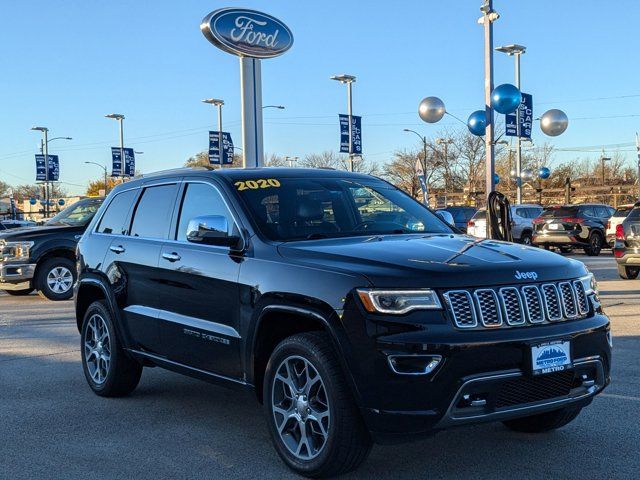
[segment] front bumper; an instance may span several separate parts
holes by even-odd
[[[567,405],[584,406],[610,382],[611,354],[608,319],[597,306],[598,311],[588,318],[543,325],[480,331],[463,331],[455,329],[444,317],[442,323],[402,325],[371,319],[362,319],[368,339],[360,338],[353,346],[358,365],[350,368],[357,387],[364,420],[378,443],[394,443],[431,435],[438,430],[456,425],[511,419],[557,409]],[[561,378],[551,374],[534,377],[530,373],[531,345],[556,340],[570,340],[574,368]],[[388,360],[389,355],[442,356],[442,361],[429,375],[400,375],[391,370]],[[342,323],[354,326],[361,312],[345,312]]]
[[[34,276],[36,267],[36,264],[0,263],[0,290],[17,290],[29,287]]]

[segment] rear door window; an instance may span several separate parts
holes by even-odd
[[[603,206],[597,206],[599,207],[595,207],[595,212],[597,217],[605,219],[610,217],[609,209]]]
[[[138,190],[130,190],[117,194],[108,206],[101,220],[97,229],[97,233],[122,235],[127,233],[127,225],[125,223],[136,196]]]
[[[166,239],[168,236],[177,188],[176,184],[154,186],[145,188],[136,208],[131,228],[131,236],[138,237],[156,239]]]
[[[593,217],[597,216],[596,215],[595,211],[595,207],[589,206],[588,207],[584,207],[581,209],[581,213],[586,216]]]
[[[635,207],[637,208],[633,208],[629,213],[627,218],[632,219],[640,219],[640,207]]]

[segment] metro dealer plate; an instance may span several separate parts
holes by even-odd
[[[533,375],[539,375],[563,371],[572,367],[570,341],[557,341],[531,346],[532,370]]]

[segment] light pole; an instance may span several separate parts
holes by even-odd
[[[124,147],[123,124],[123,120],[125,119],[125,115],[113,113],[105,115],[105,117],[117,120],[119,124],[120,153],[121,163],[121,174],[124,179],[125,163]]]
[[[48,153],[48,127],[41,127],[35,126],[30,129],[34,131],[39,131],[42,133],[41,146],[41,151],[44,155],[45,173],[45,218],[49,218],[49,176]]]
[[[352,120],[352,85],[356,80],[355,76],[344,74],[339,75],[335,75],[329,78],[338,81],[343,84],[347,84],[347,113],[348,117],[349,153],[349,161],[350,171],[354,171],[353,149]]]
[[[107,167],[98,163],[89,161],[85,161],[84,163],[86,164],[90,164],[98,166],[103,169],[104,173],[105,197],[106,197],[108,193],[108,188],[107,171]]]
[[[209,98],[202,100],[202,102],[217,107],[218,133],[219,156],[220,164],[221,169],[223,165],[223,145],[222,122],[222,106],[224,105],[224,101],[220,99]]]
[[[605,153],[603,148],[602,154],[600,158],[601,164],[602,185],[604,188],[605,184],[605,162],[610,161],[612,157],[607,157],[606,158]]]
[[[288,161],[289,163],[289,167],[292,168],[293,168],[294,164],[298,162],[299,157],[296,156],[294,157],[285,156],[285,161]]]
[[[445,196],[448,189],[449,174],[448,159],[448,145],[449,145],[454,143],[453,139],[449,138],[436,138],[435,143],[443,146],[443,165],[445,169]]]
[[[521,175],[522,167],[520,119],[520,107],[518,107],[515,112],[516,116],[516,163],[515,167],[516,173],[516,204],[522,204],[522,180]],[[512,44],[510,45],[502,46],[495,49],[497,51],[514,57],[515,61],[515,86],[521,91],[520,62],[520,56],[526,52],[526,47],[518,44]]]

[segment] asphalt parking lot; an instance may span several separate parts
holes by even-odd
[[[75,324],[72,302],[51,303],[35,295],[14,298],[0,293],[0,478],[92,479],[225,478],[295,478],[280,461],[270,443],[260,405],[250,396],[156,369],[145,369],[138,389],[126,399],[106,399],[95,396],[85,383],[80,362],[79,337]],[[573,255],[586,263],[599,279],[602,300],[611,319],[614,338],[613,384],[571,424],[557,432],[539,435],[514,433],[497,424],[456,428],[416,443],[387,447],[375,446],[370,458],[351,478],[421,478],[444,479],[475,478],[561,479],[638,478],[640,463],[640,281],[619,281],[611,253],[595,258]]]

